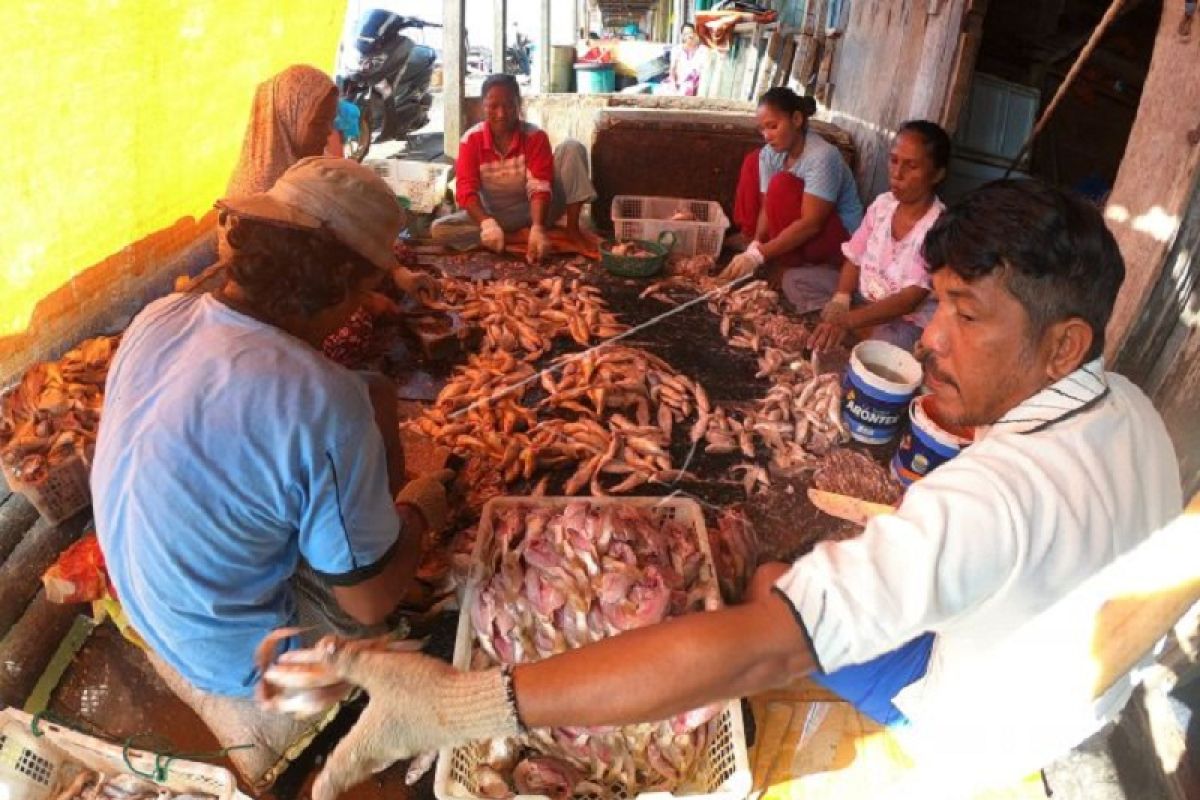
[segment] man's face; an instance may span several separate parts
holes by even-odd
[[[943,268],[933,275],[933,290],[940,305],[920,341],[925,369],[925,385],[933,393],[936,417],[943,425],[963,427],[992,424],[1012,408],[1038,392],[1048,384],[1047,361],[1040,342],[1034,339],[1028,314],[1007,288],[998,271],[969,283],[949,268]]]

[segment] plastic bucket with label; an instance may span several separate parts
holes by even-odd
[[[870,339],[857,345],[852,351],[844,382],[843,417],[851,435],[855,440],[868,444],[884,444],[893,439],[899,431],[905,412],[922,379],[921,364],[908,352],[890,343]]]
[[[958,454],[973,441],[973,431],[956,430],[944,427],[936,421],[932,395],[923,395],[913,400],[910,407],[910,430],[903,438],[892,459],[891,472],[904,487],[910,485]]]

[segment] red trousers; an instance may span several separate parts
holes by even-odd
[[[734,207],[734,223],[747,238],[754,238],[760,211],[765,205],[769,238],[774,239],[789,225],[801,218],[805,182],[789,172],[780,172],[771,179],[765,195],[761,193],[758,163],[759,151],[755,150],[746,156],[740,172]],[[843,259],[840,246],[851,238],[835,210],[828,217],[817,234],[796,248],[772,260],[772,267],[783,269],[813,264],[840,265]]]

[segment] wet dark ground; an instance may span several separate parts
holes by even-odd
[[[51,699],[50,711],[91,732],[122,740],[132,736],[140,747],[167,747],[181,753],[212,753],[219,745],[195,714],[163,686],[139,650],[125,642],[111,625],[97,626],[66,671]],[[703,385],[714,402],[729,406],[750,403],[764,394],[770,384],[753,376],[758,369],[754,354],[726,346],[715,317],[704,300],[682,310],[637,295],[650,281],[615,278],[597,270],[585,279],[600,286],[613,311],[635,328],[649,322],[622,342],[654,353]],[[686,426],[680,426],[671,448],[673,461],[700,477],[669,487],[648,487],[639,494],[664,494],[675,491],[699,500],[711,519],[719,508],[742,504],[756,529],[763,558],[793,559],[820,540],[850,536],[857,528],[818,512],[806,498],[807,480],[774,480],[769,491],[749,498],[728,468],[747,460],[739,454],[718,456],[694,452],[686,439]],[[465,356],[465,349],[445,361],[427,359],[418,341],[396,323],[380,325],[376,349],[363,366],[387,373],[401,384],[401,416],[417,414],[422,404],[413,398],[433,397],[443,380]],[[362,701],[350,704],[279,780],[271,794],[283,800],[304,796],[324,758],[357,717]],[[353,800],[371,800],[380,796],[432,798],[432,771],[413,788],[403,785],[404,764],[392,767],[346,795]],[[449,454],[418,435],[404,435],[408,472],[418,473],[441,466]],[[438,616],[425,633],[431,638],[427,650],[448,660],[452,654],[457,611]],[[493,257],[474,255],[452,259],[465,272]],[[667,293],[682,303],[696,296],[685,289],[670,289]],[[531,278],[544,277],[546,269],[524,273]],[[578,347],[561,346],[547,358]],[[522,277],[519,266],[509,268],[512,277]],[[882,460],[888,453],[873,453]],[[836,368],[833,360],[825,368]]]

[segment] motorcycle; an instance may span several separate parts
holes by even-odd
[[[342,97],[354,103],[361,111],[359,136],[347,138],[346,154],[361,161],[372,142],[403,139],[410,133],[427,125],[433,99],[429,89],[437,59],[436,51],[405,36],[403,31],[442,27],[436,24],[382,10],[370,10],[361,17],[355,43],[358,61],[336,77]]]

